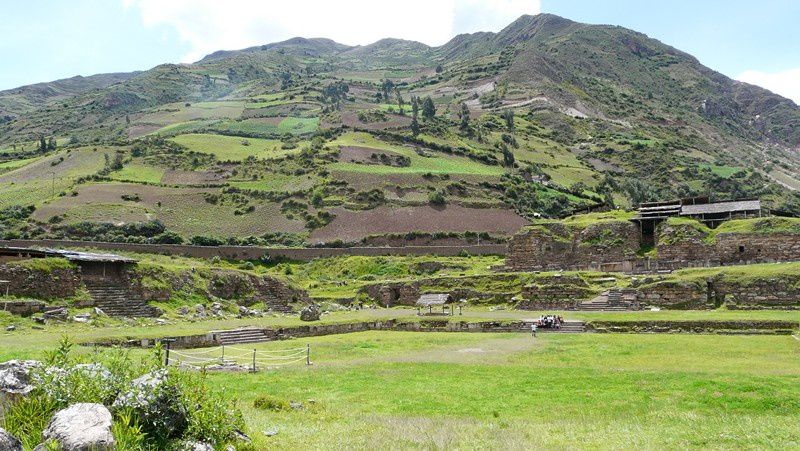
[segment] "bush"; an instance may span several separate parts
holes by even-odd
[[[446,204],[446,200],[444,195],[441,191],[437,190],[437,191],[430,192],[428,197],[429,203],[430,203],[434,205],[442,205]]]
[[[133,359],[128,351],[117,349],[76,357],[71,354],[72,344],[64,338],[58,348],[47,353],[44,366],[33,370],[31,379],[35,387],[27,396],[14,403],[4,412],[3,427],[22,441],[26,449],[33,449],[41,440],[42,432],[55,412],[76,403],[89,402],[101,403],[109,407],[113,414],[112,431],[117,441],[117,449],[177,449],[178,444],[187,440],[205,441],[219,450],[236,441],[238,432],[244,425],[241,413],[221,396],[208,390],[203,374],[186,372],[173,368],[161,368],[163,360],[161,347],[157,346],[152,353],[137,360]],[[135,379],[146,381],[132,384]]]
[[[281,411],[287,411],[291,409],[291,405],[288,401],[281,399],[268,395],[259,395],[253,402],[253,407],[260,410]]]

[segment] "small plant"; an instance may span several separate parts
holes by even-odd
[[[268,395],[259,395],[253,402],[253,407],[260,410],[281,411],[287,411],[291,409],[291,405],[288,401],[281,399]]]

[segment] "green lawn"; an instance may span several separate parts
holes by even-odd
[[[171,140],[193,151],[210,154],[222,161],[243,161],[249,157],[262,158],[278,158],[299,150],[295,149],[285,150],[281,148],[282,142],[278,140],[236,137],[210,134],[188,134],[175,137]]]
[[[298,364],[255,374],[210,375],[210,384],[238,401],[257,445],[274,449],[325,448],[521,449],[526,448],[674,449],[684,448],[795,448],[800,442],[797,415],[800,404],[800,344],[790,337],[631,335],[542,335],[535,340],[524,334],[468,334],[370,332],[254,345],[261,350],[278,350],[311,344],[313,367]],[[262,394],[305,403],[305,410],[279,412],[254,410],[253,399]],[[275,437],[265,437],[262,430],[277,429]]]

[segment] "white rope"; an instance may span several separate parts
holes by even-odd
[[[304,351],[308,348],[303,347],[301,348],[293,348],[282,350],[257,350],[258,353],[281,353],[291,351],[297,351],[302,350]],[[244,351],[252,353],[254,349],[249,349],[232,346],[226,346],[226,349],[231,349],[240,351]]]

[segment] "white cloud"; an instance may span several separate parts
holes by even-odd
[[[789,98],[800,106],[800,68],[796,68],[775,72],[765,72],[753,70],[746,71],[737,77],[737,80],[760,86],[780,95]]]
[[[408,0],[390,3],[372,0],[304,0],[284,1],[262,0],[122,0],[125,7],[138,10],[145,26],[168,26],[174,28],[180,38],[191,46],[192,50],[182,59],[186,62],[196,61],[212,51],[237,49],[274,42],[297,36],[329,38],[345,44],[363,45],[388,37],[416,40],[431,45],[441,45],[458,33],[478,31],[496,31],[523,14],[536,14],[540,12],[540,0]]]

